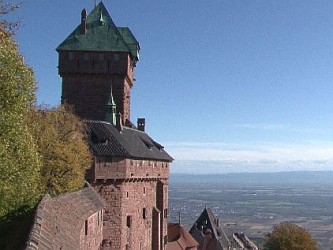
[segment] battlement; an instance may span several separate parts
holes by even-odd
[[[167,179],[169,176],[169,164],[168,162],[153,160],[142,159],[138,160],[134,159],[128,159],[121,157],[116,157],[112,158],[108,157],[96,157],[92,168],[88,171],[87,175],[87,179],[94,181],[98,180],[119,179],[133,180],[136,179],[148,180],[153,179]]]
[[[134,62],[129,54],[125,52],[108,52],[86,51],[59,51],[59,61],[58,72],[61,77],[69,75],[73,75],[82,74],[84,75],[89,74],[104,74],[109,75],[113,74],[126,75],[131,87],[132,87],[133,83],[133,74],[134,68],[133,64]]]

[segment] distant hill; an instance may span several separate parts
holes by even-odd
[[[261,183],[280,184],[286,183],[287,184],[319,184],[333,184],[333,171],[295,171],[293,172],[287,172],[265,173],[240,173],[218,174],[179,174],[173,173],[170,177],[170,183],[203,183],[207,182],[212,183],[231,183],[235,184],[240,183],[244,184],[249,183],[257,184]]]

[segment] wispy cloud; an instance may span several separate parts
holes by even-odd
[[[179,143],[172,143],[166,144],[167,149],[176,160],[176,165],[187,165],[187,169],[190,165],[195,166],[204,165],[207,170],[214,169],[219,166],[221,171],[228,172],[240,169],[250,171],[275,171],[298,170],[333,170],[333,142],[308,141],[301,144],[285,143],[269,143],[265,142],[252,144],[240,143],[200,143],[196,142],[192,143],[187,142]],[[224,166],[226,171],[222,170]]]
[[[244,123],[242,124],[237,124],[233,127],[240,129],[254,130],[263,131],[287,132],[301,133],[312,134],[323,134],[329,131],[322,129],[318,129],[305,127],[297,126],[289,124],[279,124],[259,123]]]

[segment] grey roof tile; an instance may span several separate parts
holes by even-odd
[[[130,127],[124,126],[122,131],[118,131],[118,129],[110,123],[102,121],[94,121],[90,120],[85,122],[88,128],[89,142],[90,147],[95,156],[117,156],[146,159],[158,160],[171,162],[174,159],[165,151],[163,146],[156,142],[144,132]]]

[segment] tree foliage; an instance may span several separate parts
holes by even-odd
[[[36,84],[32,69],[25,64],[16,44],[12,37],[13,31],[17,26],[18,22],[5,21],[4,16],[19,6],[0,0],[0,160],[0,249],[20,249],[29,230],[33,216],[33,211],[42,195],[46,193],[57,194],[77,189],[83,186],[85,170],[90,166],[91,157],[84,136],[84,126],[81,121],[63,107],[38,110],[32,107],[35,102]]]
[[[264,246],[264,249],[271,250],[317,250],[318,248],[317,243],[312,239],[311,235],[306,230],[299,226],[288,222],[284,222],[274,227],[272,232],[267,234],[266,237],[267,240]]]
[[[40,169],[41,161],[32,134],[28,125],[28,113],[32,104],[35,100],[35,82],[33,72],[28,66],[26,66],[22,57],[19,53],[17,46],[8,32],[0,28],[0,160],[0,217],[4,216],[8,213],[23,206],[31,207],[35,205],[41,194],[40,185]]]
[[[76,190],[82,187],[85,181],[85,170],[90,167],[92,158],[85,137],[85,127],[81,120],[71,112],[64,106],[59,107],[50,109],[42,108],[32,110],[31,115],[32,127],[42,160],[41,176],[42,174],[43,185],[48,193],[53,194],[58,194]]]

